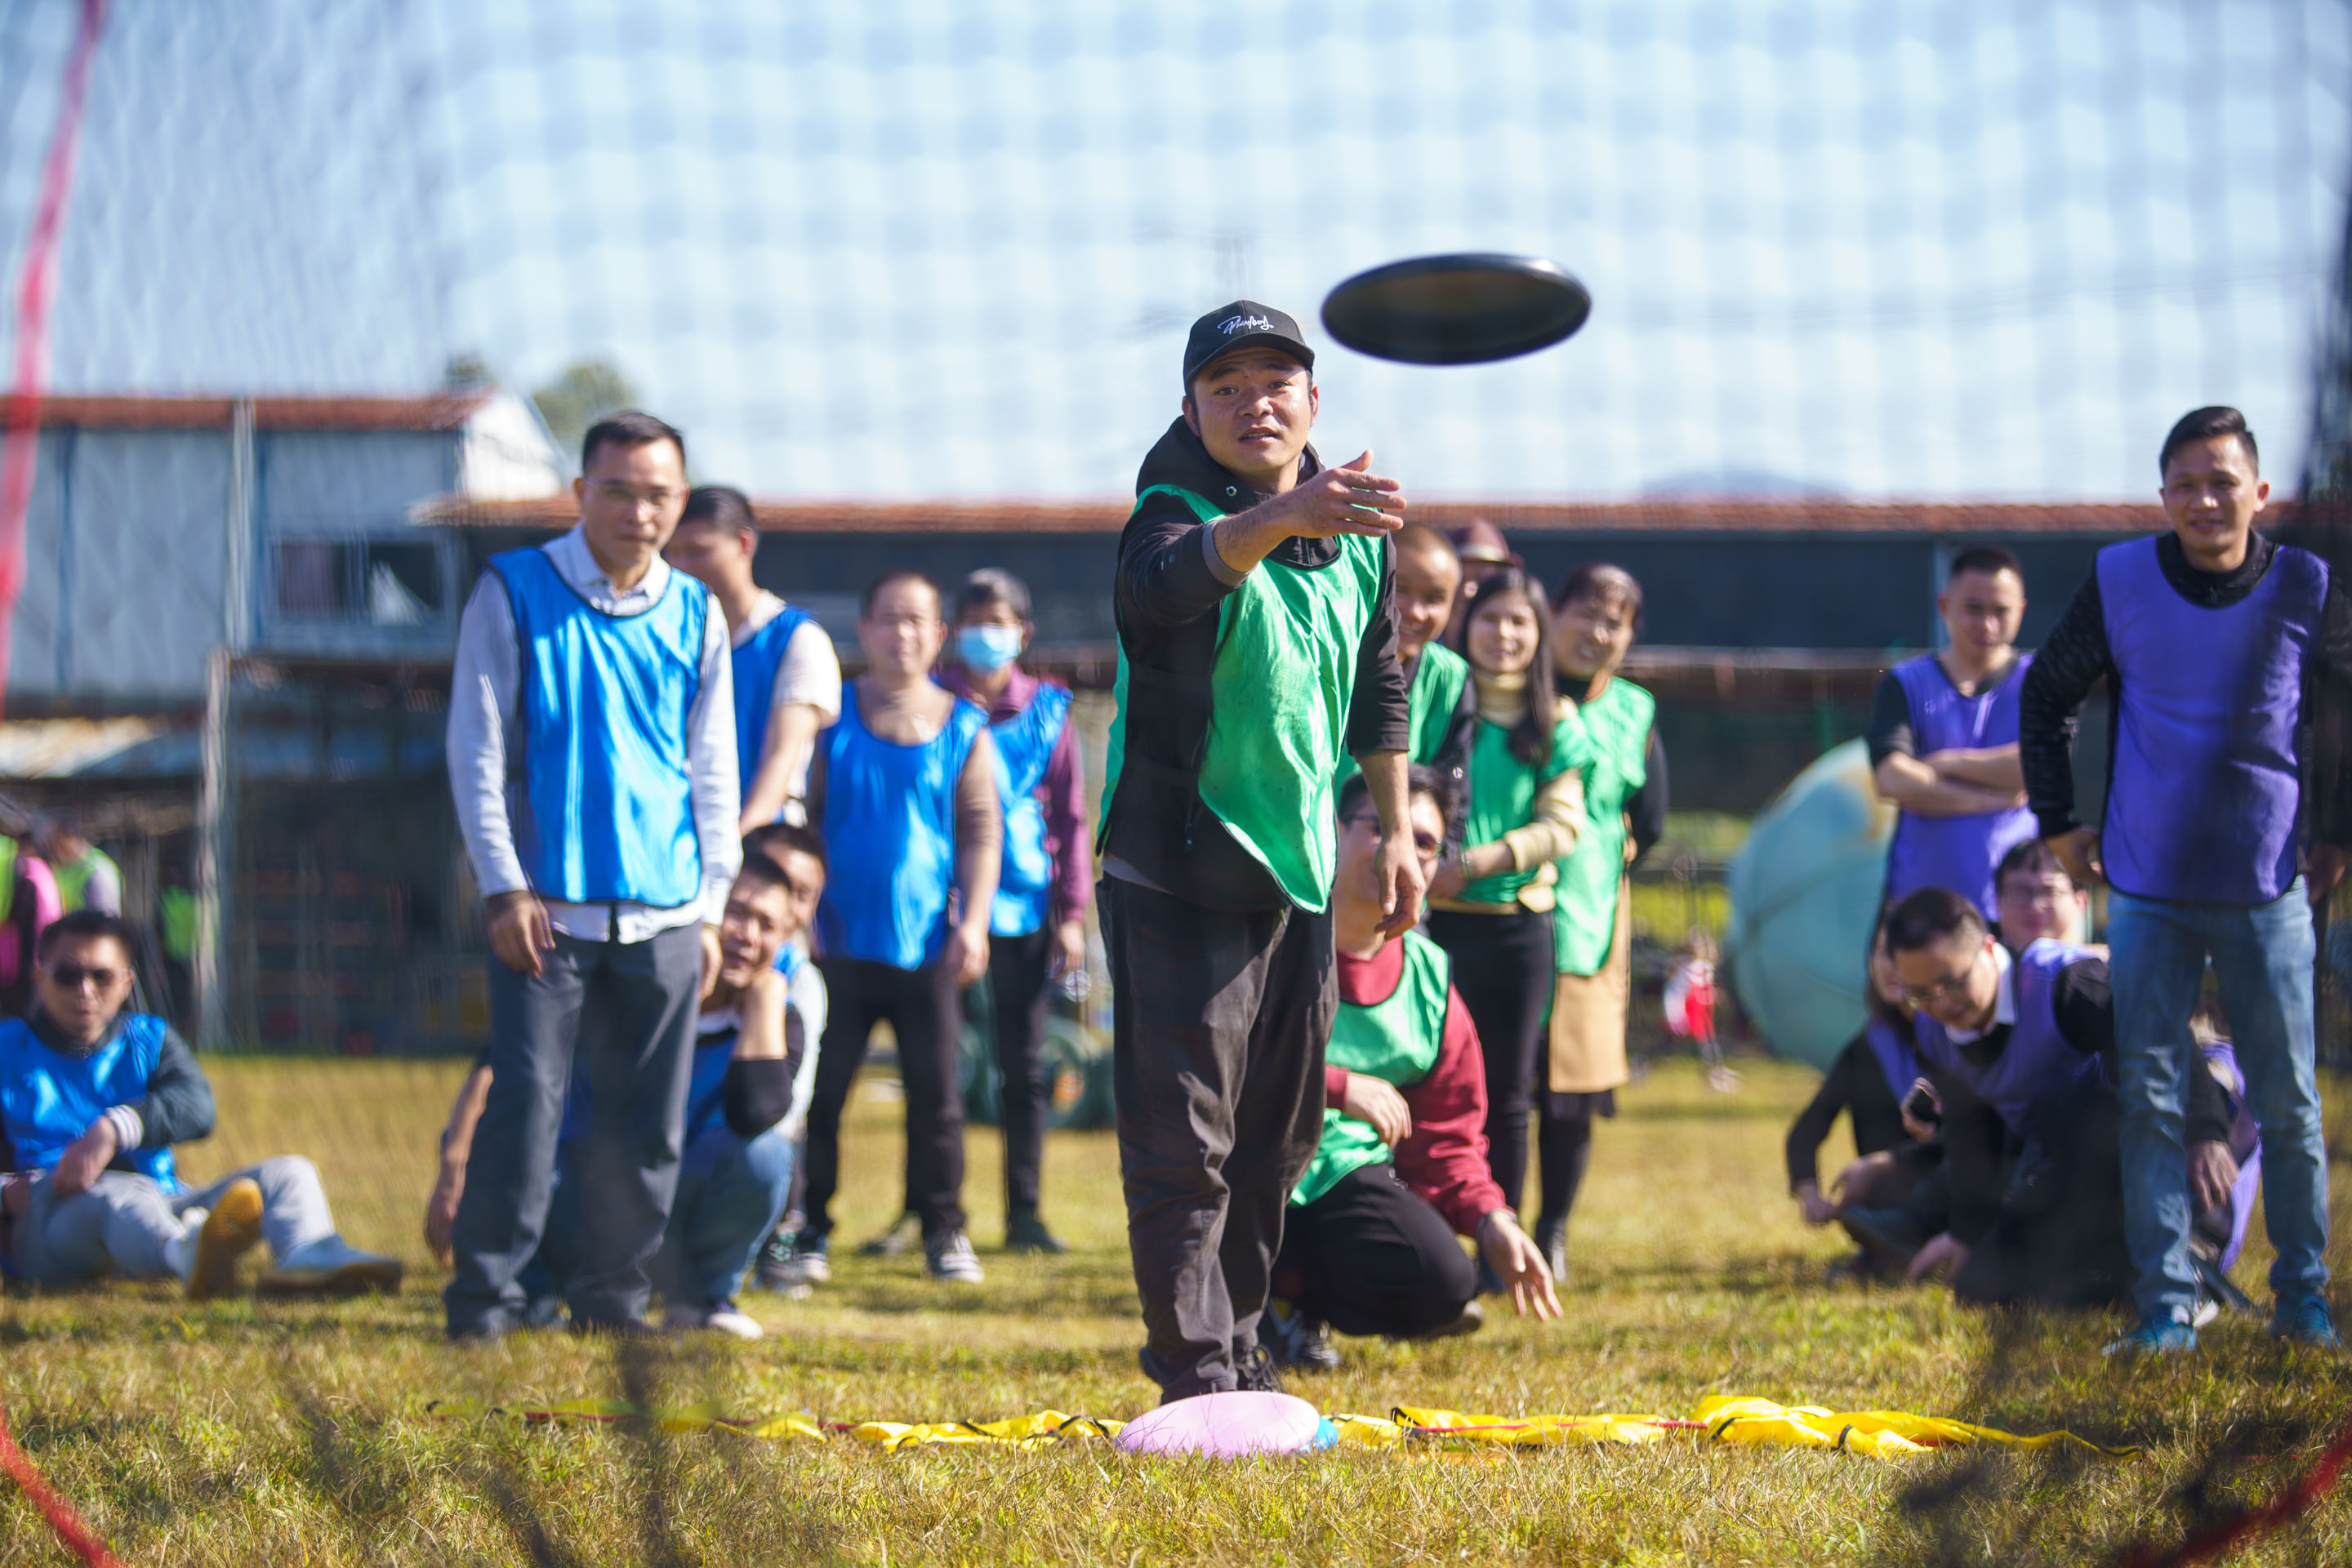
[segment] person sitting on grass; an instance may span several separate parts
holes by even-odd
[[[354,1250],[336,1232],[314,1163],[296,1155],[268,1159],[193,1190],[177,1179],[172,1145],[209,1136],[216,1115],[212,1089],[190,1048],[163,1018],[124,1011],[133,983],[131,929],[114,915],[87,909],[65,916],[45,930],[37,950],[32,1016],[0,1023],[0,1259],[10,1272],[37,1285],[66,1285],[113,1274],[134,1279],[180,1279],[192,1300],[231,1293],[240,1255],[267,1238],[274,1262],[258,1281],[264,1293],[313,1295],[398,1289],[404,1266],[394,1258]]]
[[[1476,1031],[1451,980],[1447,953],[1412,929],[1391,940],[1382,933],[1378,819],[1360,773],[1339,790],[1337,872],[1331,903],[1340,1003],[1326,1055],[1326,1107],[1318,1147],[1290,1200],[1259,1339],[1278,1364],[1316,1371],[1339,1365],[1328,1331],[1409,1339],[1471,1332],[1481,1325],[1476,1271],[1454,1238],[1469,1236],[1521,1313],[1549,1320],[1560,1314],[1550,1271],[1540,1250],[1520,1226],[1486,1166],[1485,1067]],[[1409,823],[1420,858],[1432,869],[1447,839],[1438,775],[1421,766],[1411,771]]]
[[[740,1310],[734,1298],[743,1273],[782,1215],[813,1077],[814,1032],[803,1012],[814,966],[797,957],[780,967],[779,953],[791,949],[825,877],[821,841],[810,828],[777,824],[759,831],[748,848],[721,914],[719,973],[698,1016],[678,1189],[650,1273],[667,1301],[665,1322],[671,1330],[705,1329],[746,1341],[762,1338],[761,1325]],[[549,1219],[536,1256],[521,1277],[531,1305],[526,1321],[552,1323],[562,1292],[582,1261],[581,1233],[596,1216],[581,1212],[574,1145],[588,1123],[589,1089],[585,1073],[576,1067],[568,1092]],[[477,1122],[493,1081],[491,1065],[478,1058],[453,1109],[424,1226],[427,1246],[446,1262]],[[822,989],[814,1027],[822,1028]]]
[[[2031,1300],[2061,1306],[2103,1305],[2127,1300],[2134,1274],[2125,1230],[2116,1068],[2116,1014],[2106,961],[2084,950],[2045,938],[2012,956],[1991,934],[1974,903],[1955,891],[1929,888],[1909,896],[1887,913],[1887,943],[1908,1000],[1918,1009],[1917,1051],[1934,1092],[1951,1187],[1948,1226],[1919,1247],[1907,1267],[1914,1280],[1948,1268],[1956,1296],[1992,1305]],[[2217,1210],[2230,1204],[2239,1173],[2231,1141],[2236,1112],[2219,1077],[2208,1070],[2191,1075],[2187,1184],[2194,1210]]]
[[[1903,1151],[1924,1147],[1919,1137],[1930,1131],[1906,1124],[1901,1105],[1921,1076],[1914,1045],[1914,1022],[1885,942],[1884,918],[1872,935],[1867,964],[1868,1008],[1864,1026],[1834,1060],[1816,1094],[1792,1124],[1784,1148],[1790,1187],[1808,1225],[1824,1226],[1838,1218],[1846,1205],[1872,1206],[1903,1202],[1924,1172]],[[1841,1111],[1849,1117],[1857,1158],[1844,1167],[1825,1195],[1818,1181],[1818,1153]],[[1858,1260],[1847,1268],[1866,1271]]]

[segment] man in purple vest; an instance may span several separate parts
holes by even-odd
[[[2014,647],[2026,602],[2020,562],[2007,548],[1985,544],[1957,554],[1936,605],[1948,633],[1948,647],[1898,663],[1882,678],[1874,696],[1867,742],[1879,792],[1902,810],[1889,855],[1886,901],[1891,904],[1923,888],[1948,887],[1970,898],[1989,919],[1994,917],[1994,870],[2008,847],[2034,834],[2018,762],[2018,695],[2032,658]]]
[[[1948,889],[1916,892],[1888,911],[1885,937],[1906,998],[1916,1006],[1916,1056],[1938,1102],[1949,1192],[1948,1228],[1920,1247],[1908,1267],[1914,1280],[1948,1265],[1953,1292],[1963,1300],[1994,1303],[2036,1300],[2061,1306],[2095,1306],[2124,1298],[2134,1276],[2117,1146],[2118,1110],[2115,1091],[2116,1018],[2108,964],[2092,951],[2044,939],[2014,954],[1994,939],[1971,900]],[[2187,1208],[2221,1214],[2226,1234],[2238,1171],[2230,1140],[2235,1110],[2211,1071],[2188,1075],[2186,1123],[2193,1152],[2170,1166],[2169,1184]]]
[[[2267,496],[2253,437],[2237,409],[2208,406],[2183,416],[2166,438],[2159,459],[2170,532],[2107,547],[2040,654],[2022,692],[2021,760],[2039,827],[2079,884],[2105,876],[2117,1014],[2125,1193],[2140,1321],[2116,1348],[2145,1352],[2193,1351],[2195,1282],[2187,1240],[2191,1217],[2182,1191],[2184,1089],[2199,1076],[2189,1022],[2210,959],[2261,1135],[2264,1211],[2273,1247],[2274,1336],[2331,1349],[2339,1343],[2326,1300],[2327,1166],[2314,1065],[2313,928],[2309,907],[2340,880],[2352,835],[2344,738],[2352,731],[2352,605],[2318,558],[2257,535],[2252,526]],[[2092,684],[2104,676],[2114,709],[2105,826],[2096,831],[2076,820],[2071,753],[2078,710]],[[2298,872],[2298,816],[2307,824],[2310,847]]]

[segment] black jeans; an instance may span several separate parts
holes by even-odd
[[[907,1207],[919,1217],[926,1241],[962,1228],[963,1113],[957,1069],[961,1013],[954,976],[935,963],[913,972],[874,962],[845,958],[819,960],[827,992],[828,1017],[822,1039],[807,1125],[804,1235],[818,1238],[831,1234],[830,1203],[838,1188],[841,1118],[877,1022],[888,1021],[896,1037],[905,1092],[906,1143],[904,1187]]]
[[[699,924],[689,923],[635,943],[583,940],[558,932],[536,979],[489,959],[492,1085],[479,1122],[453,1231],[455,1274],[444,1295],[448,1331],[455,1335],[514,1327],[526,1305],[518,1277],[540,1247],[552,1192],[557,1140],[575,1058],[587,1080],[593,1114],[574,1165],[582,1210],[596,1218],[585,1231],[578,1269],[565,1287],[575,1321],[617,1324],[642,1319],[651,1289],[646,1268],[661,1243],[679,1171],[702,957]]]
[[[1313,1203],[1289,1208],[1276,1272],[1276,1286],[1304,1312],[1347,1334],[1413,1338],[1454,1321],[1476,1293],[1476,1271],[1444,1217],[1398,1178],[1392,1165],[1385,1162],[1352,1172]]]
[[[1050,928],[1025,935],[991,937],[991,963],[983,983],[988,988],[994,1058],[1002,1082],[1001,1116],[1008,1214],[1036,1211],[1040,1205],[1042,1161],[1049,1088],[1042,1058],[1050,996],[1049,973],[1054,948]]]
[[[1132,1258],[1151,1362],[1167,1399],[1237,1387],[1234,1358],[1254,1347],[1289,1194],[1314,1153],[1322,1123],[1324,1057],[1338,999],[1330,918],[1294,910],[1225,913],[1112,878],[1100,883],[1101,914],[1114,997],[1114,1059],[1117,1119]]]
[[[1997,1216],[1973,1244],[1969,1259],[1952,1277],[1953,1294],[1961,1300],[1995,1304],[2032,1301],[2070,1309],[2128,1301],[2135,1276],[2126,1236],[2119,1131],[2120,1110],[2114,1089],[2095,1083],[2043,1103],[2035,1118],[2037,1137],[2002,1160],[1978,1145],[1971,1119],[1955,1120],[1947,1105],[1946,1140],[1955,1183],[1980,1184],[1989,1167],[2004,1173]]]
[[[1528,1163],[1528,1121],[1555,970],[1552,921],[1549,911],[1502,915],[1433,910],[1428,917],[1428,933],[1452,959],[1453,981],[1477,1031],[1484,1058],[1488,1105],[1486,1127],[1491,1173],[1507,1205],[1517,1212]]]

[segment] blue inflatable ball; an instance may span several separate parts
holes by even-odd
[[[1773,1054],[1825,1068],[1865,1023],[1866,948],[1883,892],[1895,812],[1876,792],[1864,742],[1858,739],[1828,752],[1797,776],[1762,812],[1727,870],[1731,920],[1727,944],[1729,982],[1741,1006]]]

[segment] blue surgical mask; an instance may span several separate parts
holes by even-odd
[[[966,667],[982,673],[992,673],[1012,663],[1021,652],[1023,631],[1018,627],[990,624],[962,626],[958,630],[957,644],[960,658]]]

